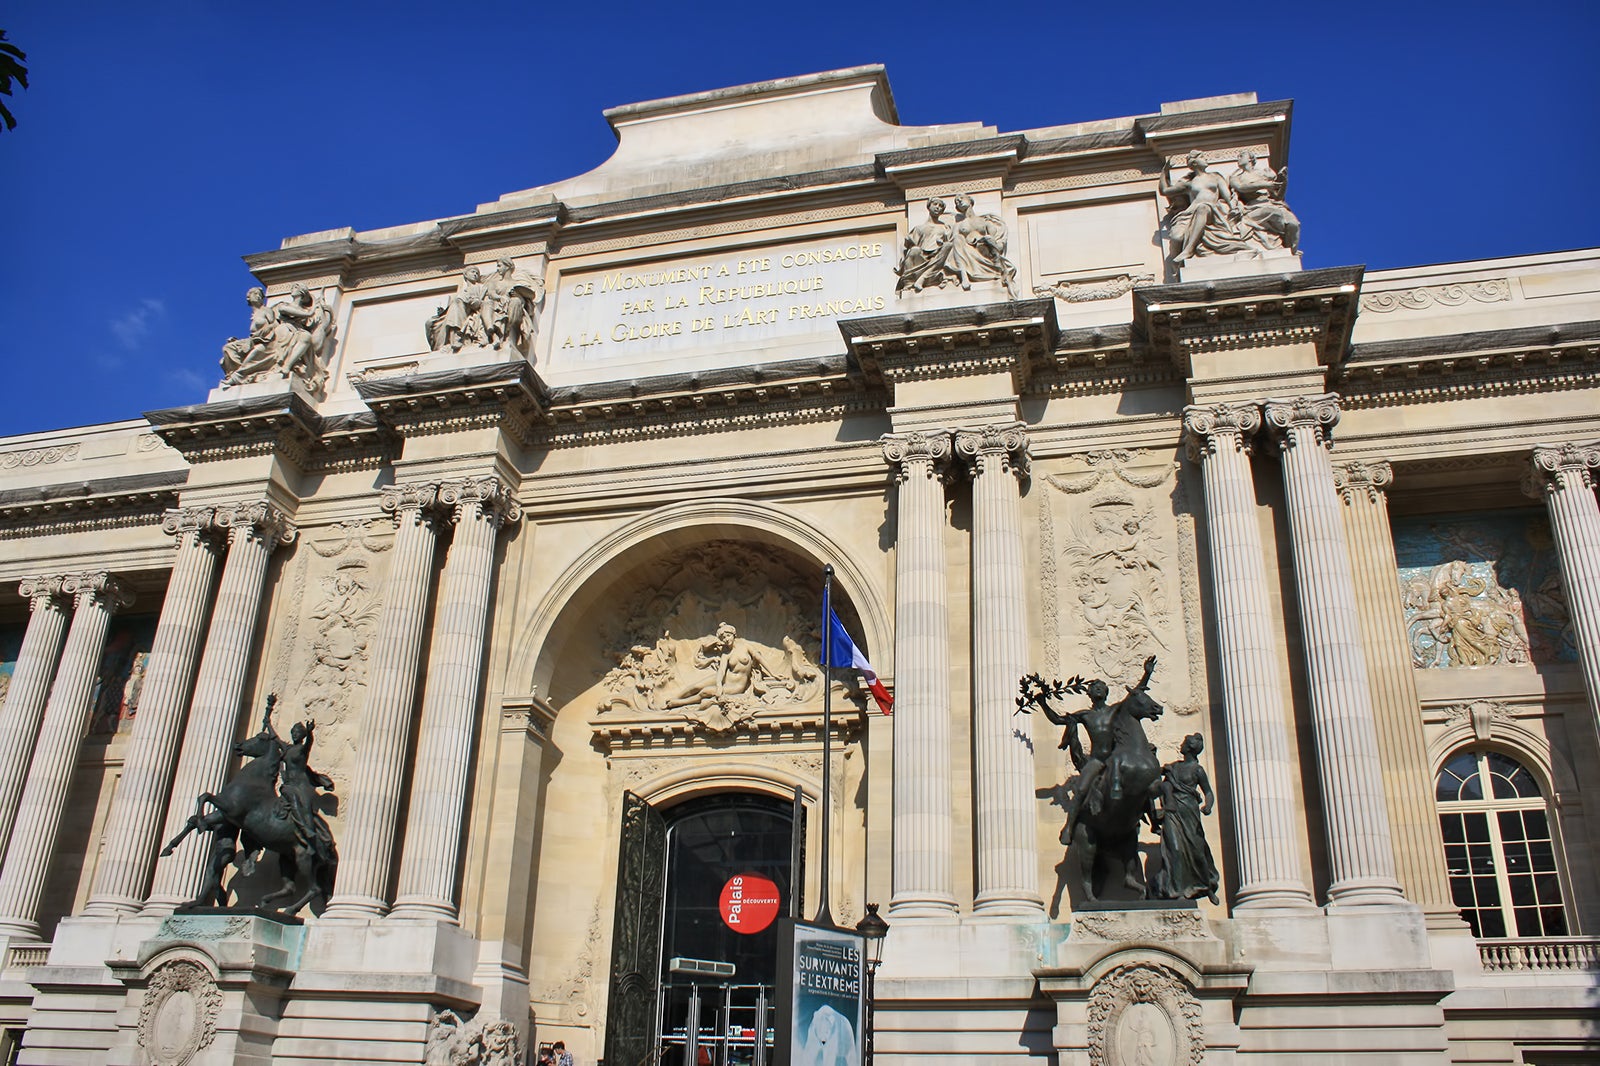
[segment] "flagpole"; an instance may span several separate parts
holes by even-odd
[[[831,589],[834,573],[833,565],[829,564],[824,567],[823,603],[821,625],[824,692],[822,786],[821,848],[819,906],[815,919],[816,925],[833,926],[830,906],[831,776],[831,669],[832,656],[831,607]]]

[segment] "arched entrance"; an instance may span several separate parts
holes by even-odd
[[[606,1050],[607,1063],[659,1063],[663,1066],[762,1066],[770,1060],[771,1005],[776,976],[778,917],[796,912],[803,889],[803,811],[798,795],[792,803],[756,793],[731,792],[694,798],[659,811],[632,793],[625,795]]]

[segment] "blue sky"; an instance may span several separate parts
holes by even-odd
[[[1600,213],[1587,186],[1600,167],[1600,3],[1126,5],[1110,3],[1000,6],[948,3],[629,3],[248,5],[217,2],[95,3],[59,0],[7,4],[0,25],[28,55],[31,87],[11,98],[19,128],[0,137],[0,350],[12,397],[0,413],[0,435],[125,419],[149,409],[202,401],[216,380],[219,344],[247,327],[245,254],[275,248],[285,236],[350,225],[360,230],[464,213],[505,193],[584,172],[606,159],[615,143],[600,111],[622,103],[870,62],[886,63],[903,123],[981,121],[1008,131],[1156,111],[1161,102],[1240,91],[1296,100],[1288,201],[1302,218],[1307,267],[1362,263],[1374,268],[1600,246]]]

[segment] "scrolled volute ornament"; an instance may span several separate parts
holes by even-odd
[[[1394,479],[1392,464],[1385,461],[1369,461],[1353,460],[1334,465],[1333,471],[1335,487],[1346,504],[1363,498],[1372,503],[1377,503]]]
[[[293,543],[299,531],[283,511],[267,501],[259,500],[220,506],[215,510],[215,522],[218,527],[227,531],[230,540],[239,535],[258,537],[268,548]]]
[[[1310,431],[1310,440],[1325,446],[1331,442],[1331,431],[1340,419],[1339,398],[1331,393],[1318,396],[1304,396],[1286,400],[1267,400],[1264,405],[1264,421],[1273,433],[1280,447],[1290,448],[1306,439],[1305,431]]]
[[[379,508],[394,517],[397,523],[407,519],[419,520],[438,507],[440,486],[436,483],[419,483],[415,484],[385,486],[380,493]]]
[[[946,431],[921,432],[913,431],[907,433],[887,434],[879,439],[885,461],[897,469],[897,477],[901,480],[909,479],[915,467],[927,478],[942,477],[945,472],[944,468],[952,453],[952,435]]]
[[[954,451],[967,462],[969,476],[975,477],[988,472],[1011,473],[1026,479],[1030,468],[1029,439],[1024,424],[1015,424],[987,426],[977,430],[961,430],[956,433],[954,439]]]
[[[1221,403],[1207,406],[1190,405],[1183,410],[1183,426],[1190,458],[1194,460],[1203,455],[1214,455],[1226,441],[1237,451],[1248,451],[1252,438],[1261,426],[1261,411],[1256,405],[1237,405]]]
[[[1596,483],[1595,471],[1600,469],[1600,442],[1585,444],[1574,442],[1564,442],[1558,445],[1540,445],[1535,447],[1532,454],[1529,475],[1523,486],[1529,494],[1539,498],[1543,493],[1571,489],[1591,490]]]
[[[19,584],[19,594],[30,601],[30,609],[35,610],[44,604],[59,600],[63,591],[63,575],[40,575],[23,579]]]
[[[457,523],[475,510],[477,515],[497,524],[510,524],[521,520],[521,509],[510,489],[499,477],[490,475],[478,477],[465,477],[441,482],[438,491],[439,505],[453,510]]]
[[[135,595],[130,588],[109,572],[98,571],[65,575],[62,580],[62,592],[81,603],[90,598],[97,600],[108,610],[116,610],[131,606],[135,601]]]

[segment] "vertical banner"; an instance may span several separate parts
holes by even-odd
[[[866,994],[863,938],[851,931],[785,919],[781,922],[779,936],[778,1004],[776,1034],[776,1066],[860,1066],[862,1061]]]

